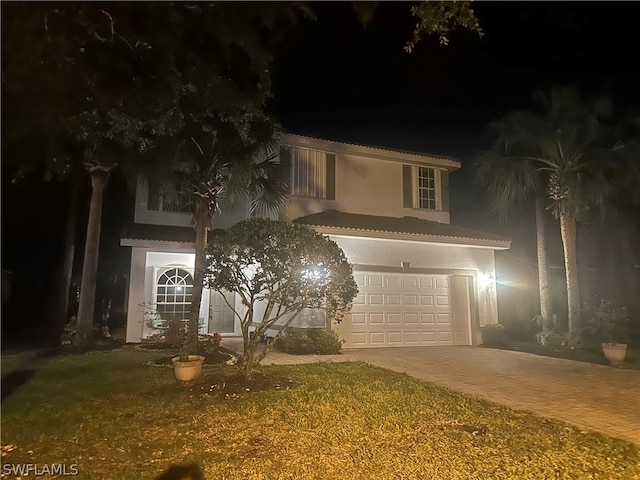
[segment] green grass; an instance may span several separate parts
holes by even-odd
[[[260,372],[293,380],[296,388],[250,392],[233,399],[199,395],[176,385],[171,368],[147,366],[143,363],[159,354],[129,349],[53,358],[22,389],[4,402],[2,414],[2,444],[16,447],[2,462],[77,463],[82,479],[152,479],[172,464],[198,462],[203,468],[207,479],[559,479],[640,479],[640,453],[637,446],[480,400],[363,363],[331,363],[284,367],[263,367]],[[204,374],[231,371],[210,366]]]

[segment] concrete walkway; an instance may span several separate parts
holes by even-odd
[[[474,347],[448,347],[412,347],[345,350],[343,354],[335,356],[297,356],[274,351],[268,353],[262,364],[299,364],[323,361],[361,361],[384,368],[405,373],[417,378],[515,408],[530,411],[545,417],[563,421],[583,428],[596,431],[640,445],[640,371],[539,356],[526,353]],[[241,340],[224,339],[224,347],[241,352]]]

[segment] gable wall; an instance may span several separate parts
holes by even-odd
[[[336,200],[317,199],[305,197],[290,197],[288,204],[281,215],[281,219],[287,221],[328,210],[336,210],[347,213],[376,215],[394,217],[410,216],[442,223],[450,223],[449,211],[422,210],[403,207],[402,170],[403,163],[394,161],[383,160],[354,155],[339,153],[336,157]],[[441,195],[448,195],[448,191],[442,191]]]

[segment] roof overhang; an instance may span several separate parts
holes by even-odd
[[[368,230],[350,228],[319,226],[304,224],[303,225],[312,228],[319,233],[326,235],[360,239],[364,238],[385,241],[393,241],[427,243],[433,245],[465,247],[466,248],[479,248],[497,250],[506,250],[510,248],[511,241],[507,240],[496,240],[452,237],[411,233]]]
[[[461,167],[461,163],[452,157],[448,157],[414,152],[410,152],[387,149],[357,144],[346,143],[293,134],[282,134],[281,141],[281,145],[322,150],[338,154],[361,156],[381,160],[398,162],[408,164],[437,166],[449,171],[457,170]]]
[[[168,241],[144,239],[136,239],[120,238],[120,245],[124,247],[147,248],[151,248],[161,250],[195,250],[195,242],[184,242]]]

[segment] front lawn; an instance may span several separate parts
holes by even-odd
[[[203,376],[212,381],[212,389],[202,384],[189,390],[176,385],[171,368],[145,365],[159,353],[127,349],[53,358],[18,391],[2,404],[3,473],[7,464],[77,464],[81,479],[152,479],[172,464],[196,462],[202,466],[207,479],[518,479],[565,478],[640,479],[640,451],[634,445],[481,400],[399,374],[360,363],[335,363],[262,368],[260,373],[275,377],[271,390],[236,389],[233,395],[217,393],[226,384],[219,376],[233,372],[232,367],[208,367]]]

